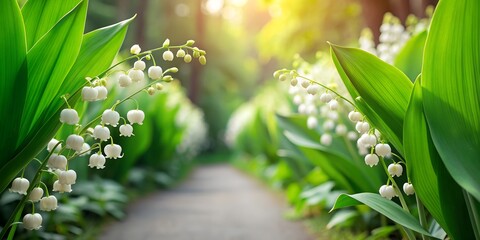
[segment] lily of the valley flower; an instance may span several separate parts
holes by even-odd
[[[352,112],[349,112],[348,117],[351,121],[355,123],[361,120],[362,118],[362,114],[358,112],[354,111],[350,111]]]
[[[98,154],[92,154],[89,159],[89,165],[87,165],[91,168],[93,168],[102,169],[106,167],[104,165],[106,161],[105,156],[104,156],[100,153],[96,153]]]
[[[365,164],[370,165],[368,166],[372,167],[378,164],[379,160],[378,156],[375,154],[367,154],[365,157]]]
[[[55,191],[61,193],[68,193],[72,191],[71,185],[69,184],[61,184],[59,180],[56,180],[53,185],[53,191]]]
[[[61,184],[68,185],[75,184],[76,182],[77,175],[75,171],[71,169],[67,171],[61,171],[58,176],[59,183]]]
[[[131,47],[130,52],[131,54],[136,55],[140,53],[141,51],[141,49],[139,45],[137,44],[136,44]]]
[[[148,75],[151,79],[156,80],[161,78],[162,76],[163,71],[161,67],[159,66],[151,66],[148,70]]]
[[[18,193],[23,195],[27,195],[27,191],[29,187],[29,182],[26,178],[20,177],[16,177],[18,178],[15,178],[10,189],[8,190],[11,192]]]
[[[106,154],[106,158],[114,159],[121,158],[123,157],[122,153],[122,149],[120,145],[114,144],[107,144],[104,149],[104,153]]]
[[[388,170],[389,174],[393,177],[394,176],[400,177],[401,176],[403,171],[403,167],[399,164],[397,163],[393,163],[388,166]]]
[[[389,185],[382,185],[379,190],[380,195],[385,198],[389,200],[393,199],[392,198],[397,196],[397,195],[393,186]]]
[[[107,98],[108,92],[107,88],[104,86],[96,86],[95,89],[97,92],[98,93],[97,96],[96,100],[103,100]]]
[[[65,170],[67,165],[67,159],[64,155],[60,155],[53,153],[49,158],[46,166],[53,170],[59,169],[61,170]]]
[[[108,127],[104,127],[100,125],[96,125],[93,131],[93,137],[94,139],[98,139],[101,141],[107,141],[110,137],[110,131]]]
[[[34,188],[33,188],[29,196],[29,200],[33,202],[38,202],[42,198],[44,191],[42,188],[38,187]]]
[[[37,230],[41,228],[42,220],[43,220],[41,215],[39,213],[29,214],[31,213],[27,214],[23,217],[23,227],[28,230]]]
[[[51,152],[52,150],[59,141],[57,139],[53,138],[54,139],[51,139],[47,146],[47,151]],[[63,145],[59,144],[54,150],[54,151],[58,151],[57,152],[61,150],[61,146]]]
[[[139,82],[143,80],[144,80],[144,72],[141,70],[131,69],[128,73],[128,75],[134,83],[135,82]]]
[[[137,60],[134,64],[134,69],[137,70],[141,70],[141,71],[145,70],[146,66],[145,62],[141,60]]]
[[[72,149],[77,151],[81,151],[83,147],[84,141],[83,137],[79,135],[73,134],[72,134],[68,136],[66,142],[66,148],[68,149]]]
[[[120,117],[119,113],[115,111],[110,109],[106,109],[103,113],[101,119],[103,124],[107,125],[111,125],[114,127],[116,127],[117,126],[120,119]]]
[[[387,156],[391,154],[391,148],[389,144],[381,143],[380,143],[375,146],[375,150],[376,154],[383,157]]]
[[[119,127],[120,135],[121,136],[129,137],[135,134],[133,134],[133,129],[132,125],[128,124],[124,124]]]
[[[98,91],[94,87],[84,86],[82,90],[82,97],[84,101],[96,101],[98,96]]]
[[[144,112],[141,110],[129,110],[127,114],[127,118],[131,125],[132,124],[137,123],[137,124],[142,125],[144,120],[145,116]]]
[[[65,109],[63,109],[60,114],[60,122],[63,123],[71,125],[74,125],[78,123],[79,121],[79,117],[77,111],[73,109],[69,108]]]
[[[57,198],[55,196],[51,195],[50,196],[41,198],[40,203],[40,209],[43,211],[50,211],[55,210],[58,206]]]
[[[169,50],[168,50],[164,52],[162,56],[165,61],[173,61],[174,57],[174,54]]]
[[[413,195],[415,192],[414,188],[412,184],[407,182],[408,183],[404,183],[403,188],[404,192],[408,195]]]
[[[132,81],[132,80],[129,76],[125,74],[121,74],[118,79],[118,80],[120,87],[126,87],[130,85],[131,85]]]

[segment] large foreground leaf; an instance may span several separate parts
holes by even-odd
[[[3,165],[13,153],[15,149],[15,136],[18,136],[19,125],[19,121],[21,117],[23,105],[25,101],[25,88],[27,80],[25,31],[22,16],[18,5],[15,0],[5,0],[0,2],[0,21],[2,25],[0,32],[0,116],[5,118],[0,129],[0,146],[2,146],[2,150],[0,154],[0,165]]]
[[[422,82],[425,113],[434,143],[446,167],[456,181],[480,202],[480,66],[480,11],[480,1],[462,0],[442,0],[438,5],[432,20],[431,28],[426,41],[424,62],[422,74]]]
[[[353,98],[361,97],[370,108],[379,115],[385,124],[374,125],[388,138],[395,139],[400,139],[400,141],[392,143],[399,152],[403,154],[403,148],[401,140],[403,133],[403,118],[407,108],[409,98],[413,85],[406,75],[396,68],[382,61],[373,55],[362,50],[353,48],[347,48],[331,45],[331,53],[336,67],[343,81]],[[382,129],[385,125],[387,128]]]
[[[431,138],[423,111],[421,79],[419,78],[415,81],[415,86],[405,118],[404,127],[404,137],[405,157],[409,176],[414,186],[416,193],[427,209],[452,239],[474,239],[473,231],[469,222],[468,212],[464,204],[465,200],[461,188],[452,178],[446,169],[436,150]]]
[[[403,209],[397,204],[390,200],[384,198],[377,194],[371,193],[360,193],[351,195],[343,194],[338,197],[336,202],[332,210],[351,206],[355,206],[360,204],[364,204],[385,216],[395,222],[405,227],[424,235],[431,236],[420,224],[411,214],[407,212]]]

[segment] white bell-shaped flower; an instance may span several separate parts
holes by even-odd
[[[8,190],[11,192],[18,193],[23,195],[27,195],[27,191],[29,187],[29,183],[28,179],[22,177],[18,177],[13,180],[11,188]]]
[[[354,111],[350,111],[352,112],[349,112],[348,117],[351,121],[355,123],[359,121],[361,121],[362,117],[362,114],[358,112]]]
[[[82,97],[84,101],[95,101],[97,100],[98,92],[94,87],[85,86],[82,90]]]
[[[346,126],[343,124],[338,124],[335,129],[335,133],[339,135],[340,136],[344,136],[346,135],[348,130]]]
[[[144,120],[145,116],[144,112],[141,110],[129,110],[127,114],[127,118],[131,125],[132,124],[137,123],[137,124],[142,125]]]
[[[91,168],[94,168],[101,169],[105,168],[104,164],[106,163],[106,160],[104,156],[100,153],[95,153],[97,154],[92,154],[89,159],[89,165],[87,165]]]
[[[141,51],[141,49],[139,45],[137,44],[133,45],[130,49],[130,53],[134,55],[136,55],[140,53]]]
[[[117,126],[120,119],[120,115],[119,113],[115,111],[110,109],[106,109],[103,113],[101,119],[103,124],[107,125],[111,125],[114,127],[116,127]]]
[[[174,57],[173,51],[172,53],[170,50],[168,50],[164,52],[162,56],[165,61],[173,61]]]
[[[375,150],[376,154],[383,157],[388,156],[391,154],[391,148],[389,144],[381,143],[380,143],[375,146]]]
[[[124,124],[119,127],[120,135],[121,136],[129,137],[134,135],[133,132],[133,126],[129,124]]]
[[[67,159],[64,155],[60,155],[53,153],[49,158],[46,166],[53,170],[59,169],[61,170],[65,170],[67,165]]]
[[[121,146],[116,144],[107,144],[104,148],[104,153],[106,154],[106,158],[114,159],[121,158],[123,157],[122,150]]]
[[[148,70],[148,74],[149,78],[153,79],[154,80],[160,79],[162,77],[163,71],[161,67],[159,66],[151,66]]]
[[[308,94],[315,95],[319,92],[320,88],[320,86],[316,84],[311,84],[311,85],[306,88],[308,89],[306,89]]]
[[[118,79],[119,86],[122,87],[127,87],[131,85],[132,84],[132,80],[129,76],[125,74],[121,74]]]
[[[337,110],[339,105],[338,101],[336,99],[332,99],[332,100],[328,102],[328,105],[331,110]]]
[[[395,163],[388,165],[388,170],[389,174],[393,177],[394,176],[400,177],[401,176],[403,172],[403,168],[400,164],[396,163]]]
[[[109,138],[110,140],[110,131],[108,127],[104,127],[100,125],[96,125],[93,131],[93,137],[94,139],[98,139],[102,141],[107,141]]]
[[[33,202],[38,202],[42,198],[44,191],[42,188],[38,187],[34,188],[33,188],[29,196],[29,200]]]
[[[347,134],[347,138],[350,140],[356,140],[358,137],[357,133],[353,131],[349,131]]]
[[[412,184],[407,182],[408,183],[404,183],[403,188],[404,192],[408,195],[413,195],[415,192],[414,188]]]
[[[145,62],[141,60],[137,60],[134,64],[134,69],[137,70],[141,70],[141,71],[145,70],[146,66]]]
[[[79,121],[79,117],[77,112],[75,109],[67,108],[68,109],[63,109],[60,114],[60,122],[63,123],[71,125],[74,125],[78,123]]]
[[[370,166],[371,167],[376,166],[378,164],[379,160],[378,156],[375,154],[367,154],[364,159],[365,160],[365,164]]]
[[[63,171],[58,175],[58,179],[60,184],[69,185],[75,184],[76,183],[77,175],[75,171],[71,169],[67,170],[69,171]]]
[[[320,101],[324,102],[325,103],[329,103],[333,98],[333,96],[329,93],[322,93],[320,96]]]
[[[373,134],[364,133],[360,138],[359,141],[366,147],[371,147],[375,146],[377,139],[376,141],[376,136]]]
[[[108,89],[104,86],[96,86],[95,88],[98,94],[97,95],[96,101],[97,100],[103,100],[107,98],[108,93]]]
[[[380,195],[385,198],[389,200],[390,200],[397,195],[393,187],[394,186],[388,185],[382,185],[379,190]]]
[[[331,120],[327,120],[325,121],[324,121],[323,125],[323,129],[327,131],[332,130],[335,128],[335,122]]]
[[[40,203],[40,210],[45,211],[51,211],[57,209],[58,205],[58,202],[56,197],[52,195],[49,196],[41,198]]]
[[[53,191],[55,191],[61,193],[69,193],[73,190],[72,189],[70,184],[62,184],[58,181],[60,180],[56,180],[53,185]]]
[[[134,83],[135,82],[139,82],[143,80],[144,80],[144,72],[142,70],[138,70],[132,69],[128,72],[128,75]]]
[[[48,144],[47,147],[47,151],[51,152],[52,150],[59,141],[57,139],[53,138],[52,138]],[[62,147],[62,145],[60,144],[53,150],[56,152],[60,151]]]
[[[360,121],[356,123],[356,127],[355,127],[358,132],[362,134],[366,133],[370,130],[370,126],[368,122],[364,121]]]
[[[90,145],[87,143],[83,143],[81,151],[76,151],[77,154],[79,154],[79,156],[85,156],[90,154]]]
[[[307,127],[310,129],[315,129],[313,128],[317,127],[318,123],[318,119],[314,116],[309,116],[307,119]]]
[[[77,151],[81,151],[83,147],[84,141],[83,137],[79,135],[75,134],[72,134],[68,136],[66,142],[66,148],[68,149],[72,149]]]
[[[333,140],[332,135],[328,134],[329,133],[326,133],[322,134],[322,135],[320,139],[320,143],[323,145],[327,146],[331,145],[332,141]]]
[[[34,214],[27,213],[23,218],[23,227],[28,230],[37,230],[41,228],[42,220],[43,222],[42,216],[38,213],[32,213]]]
[[[301,82],[301,86],[306,89],[307,88],[311,85],[310,81],[309,80],[303,79]],[[287,79],[290,78],[288,74],[283,75],[286,76],[285,80],[289,80]],[[279,77],[282,78],[282,77],[283,76]]]

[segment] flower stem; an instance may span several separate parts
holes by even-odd
[[[383,157],[381,157],[380,160],[385,171],[387,175],[389,180],[391,181],[398,196],[403,209],[409,213],[411,213],[410,212],[407,205],[402,193],[401,193],[400,189],[397,184],[393,178],[389,173]]]
[[[420,223],[423,228],[427,230],[428,228],[428,224],[426,218],[426,214],[424,206],[420,199],[419,200],[418,195],[415,194],[417,205],[418,212],[419,218]],[[422,239],[425,240],[430,240],[430,237],[426,236],[422,234]]]
[[[299,77],[312,82],[332,92],[340,98],[347,102],[354,107],[355,107],[355,104],[335,91],[332,89],[323,84],[316,81],[300,75],[297,76]]]

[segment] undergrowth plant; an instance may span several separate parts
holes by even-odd
[[[0,2],[0,17],[5,25],[0,34],[0,48],[3,54],[0,58],[0,69],[2,84],[0,88],[0,113],[8,118],[0,134],[0,144],[3,150],[0,157],[0,192],[4,191],[11,182],[10,191],[23,195],[7,223],[2,229],[0,236],[2,240],[10,229],[9,239],[13,238],[17,225],[22,224],[25,229],[34,230],[41,228],[43,216],[37,211],[54,211],[58,206],[57,198],[51,192],[70,193],[77,179],[77,173],[70,166],[71,161],[79,157],[88,155],[90,168],[103,169],[108,158],[118,162],[125,154],[110,133],[117,127],[121,137],[131,137],[144,121],[145,115],[135,98],[139,94],[153,94],[164,89],[162,83],[173,81],[171,74],[179,70],[174,67],[164,70],[154,56],[154,52],[161,52],[164,61],[171,61],[176,57],[181,58],[186,62],[191,62],[194,57],[202,64],[206,64],[205,52],[193,46],[194,41],[190,40],[183,45],[173,46],[167,38],[161,47],[142,52],[140,46],[134,45],[129,49],[132,55],[112,65],[113,61],[123,42],[128,26],[133,18],[84,34],[84,30],[88,0],[75,0],[62,2],[30,0],[20,9],[16,0],[8,0]],[[106,88],[107,82],[117,79],[112,77],[114,73],[121,73],[116,83],[120,87],[133,89],[128,95],[119,99]],[[88,102],[104,101],[110,103],[107,108],[97,109],[95,113],[87,114],[83,112]],[[127,101],[134,103],[136,107],[128,110],[127,115],[121,116],[115,109]],[[38,165],[33,179],[27,179],[23,170],[30,164]],[[58,140],[53,138],[62,125],[70,125],[68,135]],[[55,181],[51,187],[42,182],[42,175],[52,175]],[[115,68],[123,63],[134,64],[129,70]],[[32,206],[28,214],[21,215],[25,206]],[[42,152],[47,146],[47,154]],[[147,71],[147,61],[150,66]]]

